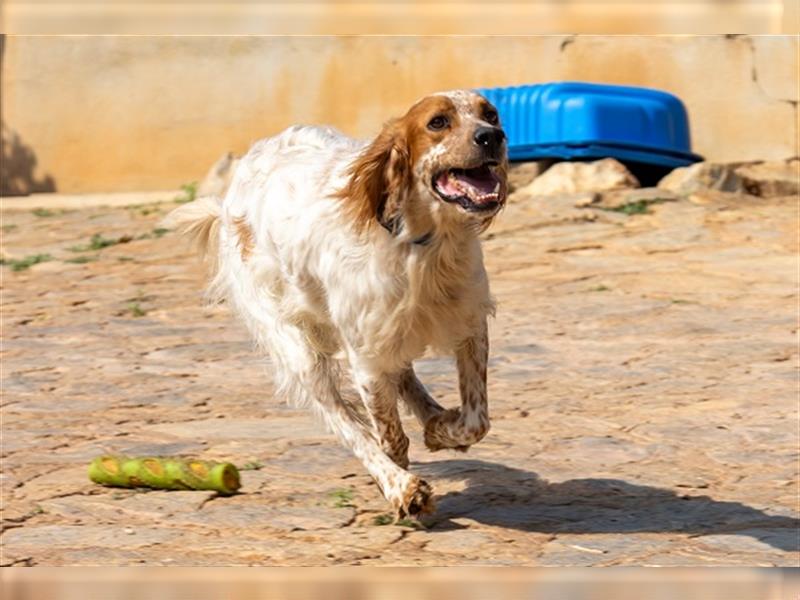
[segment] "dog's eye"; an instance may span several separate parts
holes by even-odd
[[[484,120],[492,125],[497,125],[499,121],[498,113],[495,110],[489,109],[484,112]]]
[[[448,126],[449,122],[448,118],[442,115],[439,115],[432,118],[427,125],[428,129],[435,131],[441,130]]]

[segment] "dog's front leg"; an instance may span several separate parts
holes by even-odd
[[[456,355],[461,403],[461,407],[457,409],[448,409],[441,413],[430,418],[425,426],[425,444],[432,451],[448,448],[466,451],[469,446],[481,440],[490,429],[488,410],[486,375],[488,356],[488,333],[485,319],[478,332],[463,342],[456,350]]]

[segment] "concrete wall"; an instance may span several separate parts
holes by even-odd
[[[4,0],[0,5],[0,18],[5,24],[3,31],[20,34],[69,34],[104,33],[145,35],[162,34],[268,34],[277,35],[429,34],[524,35],[568,32],[600,34],[749,33],[772,34],[797,32],[797,0],[370,0],[238,0],[232,3],[213,0],[138,0],[108,0],[89,2],[82,0]]]
[[[628,37],[541,36],[527,37],[7,37],[3,43],[2,82],[3,157],[14,151],[15,161],[4,160],[4,172],[10,162],[28,170],[18,180],[30,179],[42,189],[77,192],[166,189],[200,178],[213,161],[226,150],[244,152],[251,142],[294,123],[330,123],[355,136],[373,134],[387,117],[402,112],[414,99],[432,91],[457,87],[505,85],[567,79],[650,86],[676,93],[689,108],[695,150],[716,161],[775,159],[798,155],[798,39],[786,36]]]

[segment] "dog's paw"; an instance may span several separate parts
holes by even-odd
[[[477,423],[470,425],[465,424],[460,409],[449,409],[429,419],[425,426],[424,433],[424,441],[427,448],[433,452],[443,449],[450,449],[465,452],[474,444],[483,439],[490,429],[489,421],[485,417]]]
[[[424,429],[424,442],[427,448],[432,452],[444,449],[456,449],[464,452],[470,447],[459,440],[454,439],[452,431],[459,428],[458,423],[461,413],[459,409],[447,409],[441,413],[430,418],[427,422]]]
[[[432,488],[424,481],[414,476],[409,483],[402,497],[401,504],[397,509],[397,520],[408,517],[417,518],[424,514],[432,513],[435,509]]]

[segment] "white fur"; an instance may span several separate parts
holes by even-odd
[[[346,183],[344,172],[364,145],[329,129],[296,126],[275,137],[258,142],[241,161],[221,208],[220,267],[213,288],[229,300],[246,319],[264,347],[279,353],[278,362],[297,363],[296,353],[305,351],[283,338],[273,340],[277,320],[300,328],[313,349],[330,355],[341,350],[347,356],[354,354],[378,372],[394,372],[418,358],[428,346],[446,352],[470,333],[491,306],[479,244],[475,237],[454,251],[468,255],[462,296],[441,309],[424,301],[437,294],[425,281],[428,263],[443,258],[428,247],[410,245],[394,238],[378,227],[365,239],[350,228],[342,212],[342,200],[330,196]],[[231,220],[242,216],[253,230],[256,244],[252,258],[243,263]],[[426,328],[414,326],[424,320]]]

